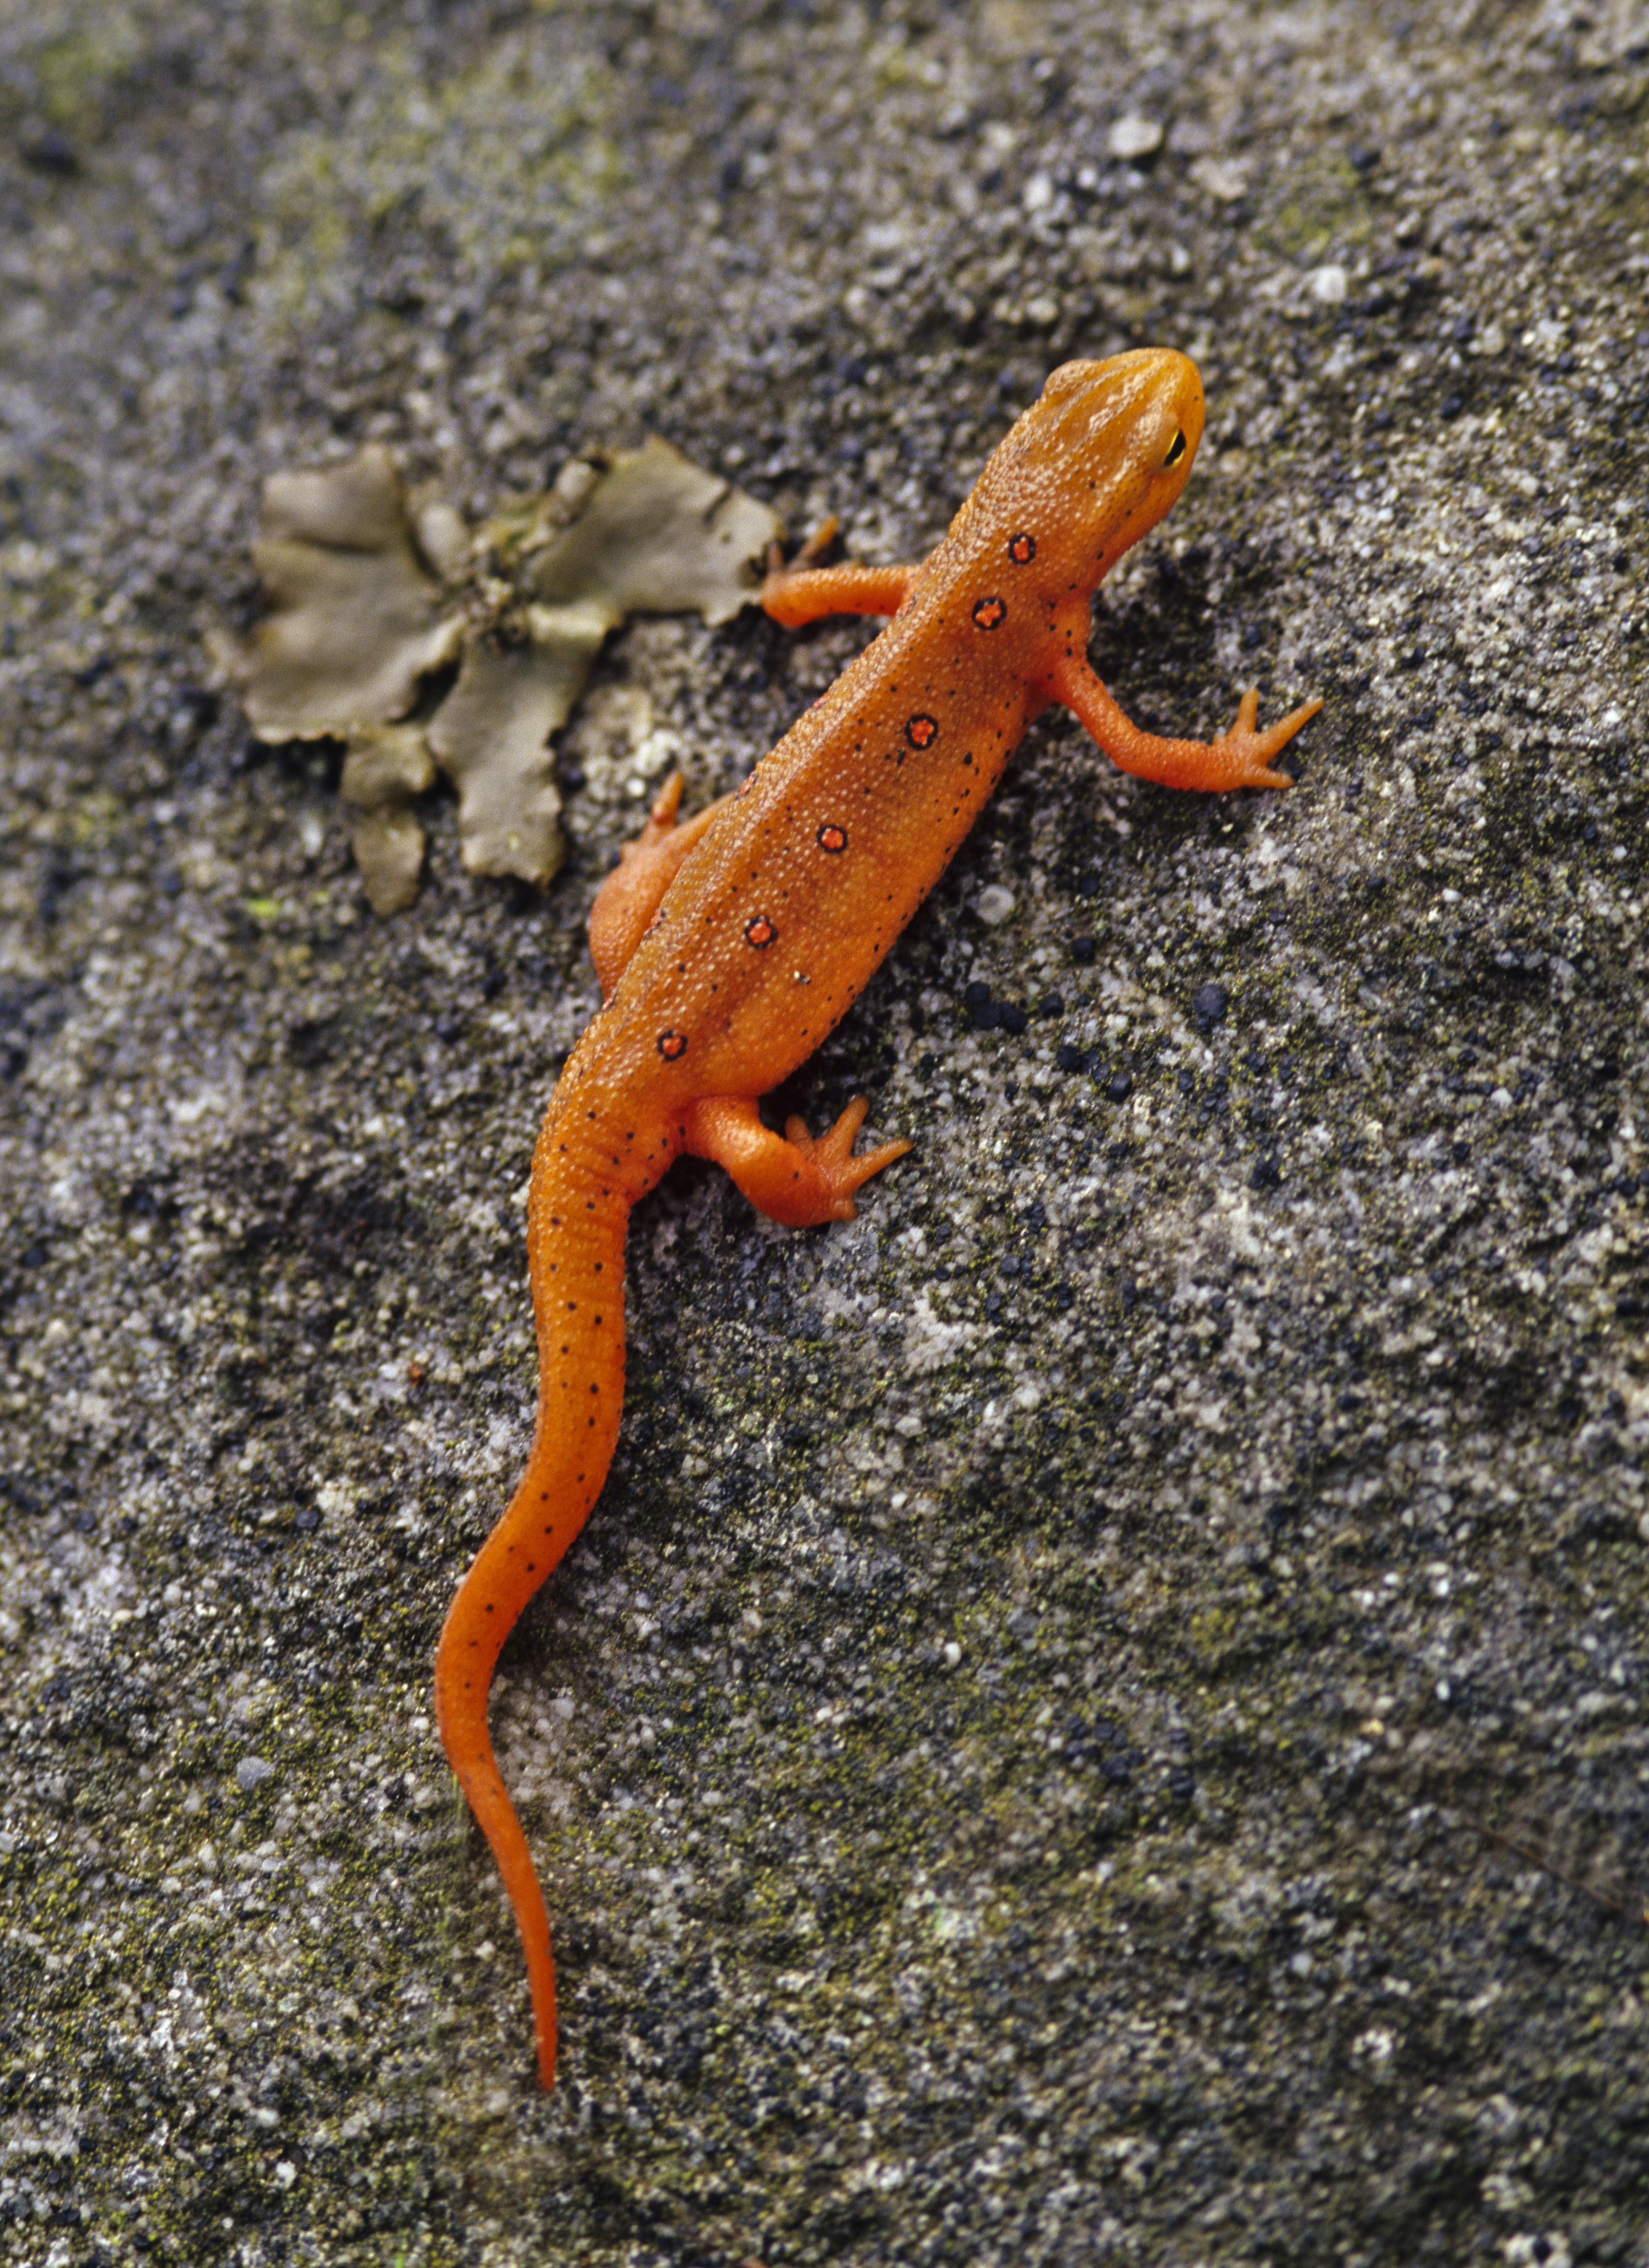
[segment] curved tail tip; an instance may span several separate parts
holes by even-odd
[[[553,1963],[546,1937],[542,1948],[534,1946],[528,1948],[529,1987],[533,1996],[538,2083],[545,2092],[554,2089],[558,2051],[558,2019]]]

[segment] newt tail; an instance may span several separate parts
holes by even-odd
[[[449,1610],[436,1657],[435,1688],[438,1723],[447,1756],[497,1865],[519,1929],[532,1994],[539,2076],[546,2089],[553,2084],[556,2050],[556,1979],[548,1918],[530,1849],[494,1756],[488,1721],[488,1694],[501,1647],[530,1601],[576,1539],[605,1481],[619,1432],[625,1372],[624,1248],[630,1204],[585,1166],[570,1169],[553,1106],[535,1155],[527,1225],[542,1388],[529,1462],[513,1496],[467,1572]]]

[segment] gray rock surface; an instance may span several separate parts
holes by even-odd
[[[100,2263],[1441,2264],[1647,2261],[1645,1827],[1645,571],[1649,27],[1634,4],[958,6],[193,5],[43,0],[0,18],[0,2254],[29,2268]],[[807,526],[837,510],[862,556],[922,551],[1050,365],[1153,341],[1200,358],[1211,429],[1188,493],[1096,610],[1095,665],[1146,724],[1211,732],[1257,676],[1267,717],[1320,692],[1293,794],[1201,802],[1117,778],[1061,714],[1039,725],[954,869],[838,1035],[783,1100],[819,1122],[868,1082],[879,1128],[917,1139],[844,1232],[781,1234],[704,1167],[677,1168],[632,1238],[633,1388],[622,1452],[597,1516],[506,1655],[493,1717],[557,1918],[565,2078],[540,2096],[512,1926],[431,1734],[428,1673],[442,1611],[524,1456],[534,1389],[520,1198],[542,1097],[594,998],[580,926],[596,880],[678,753],[697,798],[739,777],[863,640],[865,627],[640,622],[613,645],[563,753],[576,859],[546,897],[461,871],[452,803],[430,799],[433,872],[415,909],[379,923],[350,868],[335,755],[261,750],[207,676],[206,630],[248,623],[259,481],[379,440],[476,518],[583,448],[659,433]]]

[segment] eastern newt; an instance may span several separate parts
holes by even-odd
[[[678,775],[595,900],[590,939],[606,1001],[563,1069],[534,1149],[526,1240],[540,1361],[539,1409],[530,1461],[512,1500],[461,1583],[441,1634],[434,1683],[445,1749],[501,1870],[526,1949],[541,2084],[552,2085],[556,2044],[554,1970],[547,1912],[529,1849],[493,1756],[488,1722],[489,1686],[505,1637],[579,1531],[604,1484],[619,1431],[624,1376],[624,1249],[629,1211],[682,1152],[717,1160],[759,1210],[793,1227],[853,1219],[853,1192],[913,1145],[900,1138],[854,1154],[867,1102],[858,1098],[818,1140],[794,1117],[781,1136],[762,1124],[756,1099],[787,1079],[836,1025],[948,865],[1030,722],[1054,702],[1069,706],[1119,768],[1174,786],[1212,790],[1292,784],[1270,762],[1321,704],[1313,700],[1261,733],[1255,690],[1244,694],[1233,728],[1211,743],[1152,737],[1126,718],[1087,662],[1092,597],[1107,571],[1172,506],[1189,473],[1204,423],[1203,387],[1193,363],[1167,350],[1062,365],[995,451],[943,541],[921,567],[775,563],[760,594],[768,614],[790,627],[842,612],[894,618],[733,793],[680,824]]]

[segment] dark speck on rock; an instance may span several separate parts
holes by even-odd
[[[79,173],[82,160],[74,144],[61,129],[50,125],[26,129],[19,136],[18,149],[26,164],[38,171],[66,179]]]
[[[1192,999],[1192,1013],[1199,1029],[1206,1034],[1225,1021],[1229,1005],[1228,990],[1218,981],[1209,980],[1198,988]]]

